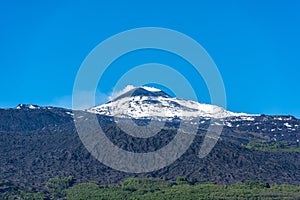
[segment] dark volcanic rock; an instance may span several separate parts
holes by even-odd
[[[287,183],[300,185],[300,153],[286,153],[280,152],[272,153],[250,150],[242,147],[238,142],[245,141],[250,141],[259,137],[271,139],[275,135],[266,131],[256,132],[263,129],[252,128],[246,129],[246,127],[259,126],[274,126],[275,122],[282,128],[286,127],[285,123],[289,123],[288,127],[296,125],[300,121],[287,117],[291,121],[287,122],[278,117],[261,116],[250,122],[232,120],[232,127],[224,127],[222,138],[208,156],[202,159],[197,156],[203,135],[201,129],[187,152],[174,163],[160,170],[151,173],[139,174],[130,174],[114,170],[104,165],[97,160],[86,150],[77,133],[74,125],[71,111],[59,108],[40,107],[35,109],[0,109],[0,180],[28,185],[43,186],[48,179],[58,175],[63,176],[72,175],[78,182],[94,180],[102,184],[111,183],[116,183],[125,178],[143,176],[164,177],[174,180],[181,175],[195,178],[199,181],[211,181],[221,183],[230,183],[252,179],[258,179],[272,183]],[[176,133],[172,127],[163,130],[155,137],[148,139],[137,139],[124,133],[112,122],[111,118],[103,116],[98,116],[101,125],[110,139],[119,147],[129,151],[142,152],[152,151],[164,146],[173,138]],[[300,136],[298,131],[294,131],[294,136],[290,133],[291,141]]]

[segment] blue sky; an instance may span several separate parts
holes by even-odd
[[[102,41],[113,35],[126,30],[141,27],[162,27],[177,30],[193,38],[203,46],[214,60],[223,78],[227,96],[227,109],[240,112],[274,114],[289,114],[300,117],[300,94],[299,90],[300,66],[300,3],[296,1],[173,1],[63,1],[2,1],[0,5],[0,66],[1,71],[0,88],[0,107],[14,107],[20,103],[26,103],[42,105],[70,106],[73,84],[78,70],[82,62],[91,50]],[[109,96],[112,88],[108,83],[108,87],[100,88],[104,95],[98,97],[104,99]],[[203,93],[203,102],[210,102],[204,85],[198,89]],[[129,66],[134,61],[134,57],[122,63]]]

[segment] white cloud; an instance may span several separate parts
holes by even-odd
[[[131,90],[136,88],[135,86],[131,85],[127,85],[125,88],[119,91],[115,91],[107,98],[110,100],[112,100],[117,97]]]

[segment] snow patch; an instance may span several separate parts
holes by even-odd
[[[293,126],[288,123],[284,123],[285,126],[291,128]]]
[[[226,122],[226,126],[231,127],[233,127],[232,123],[228,122]]]
[[[28,108],[31,109],[36,109],[38,107],[32,106],[34,105],[29,105]]]
[[[74,114],[70,112],[66,112],[66,114],[73,116],[74,116]]]
[[[161,90],[153,87],[143,86],[142,87],[142,88],[148,91],[153,92],[160,92]]]
[[[255,121],[255,118],[251,117],[241,117],[242,120],[249,121]]]

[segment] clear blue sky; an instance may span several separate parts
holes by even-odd
[[[198,41],[208,52],[216,63],[223,78],[227,95],[227,109],[240,112],[274,114],[289,114],[300,117],[300,2],[291,0],[283,1],[196,1],[164,1],[160,0],[144,1],[33,1],[0,1],[0,64],[1,68],[0,89],[0,107],[14,107],[20,103],[26,103],[44,105],[69,106],[75,77],[82,62],[89,52],[102,41],[115,34],[132,28],[152,26],[170,28],[186,34]],[[203,102],[210,102],[205,96]],[[104,88],[105,92],[112,88]]]

